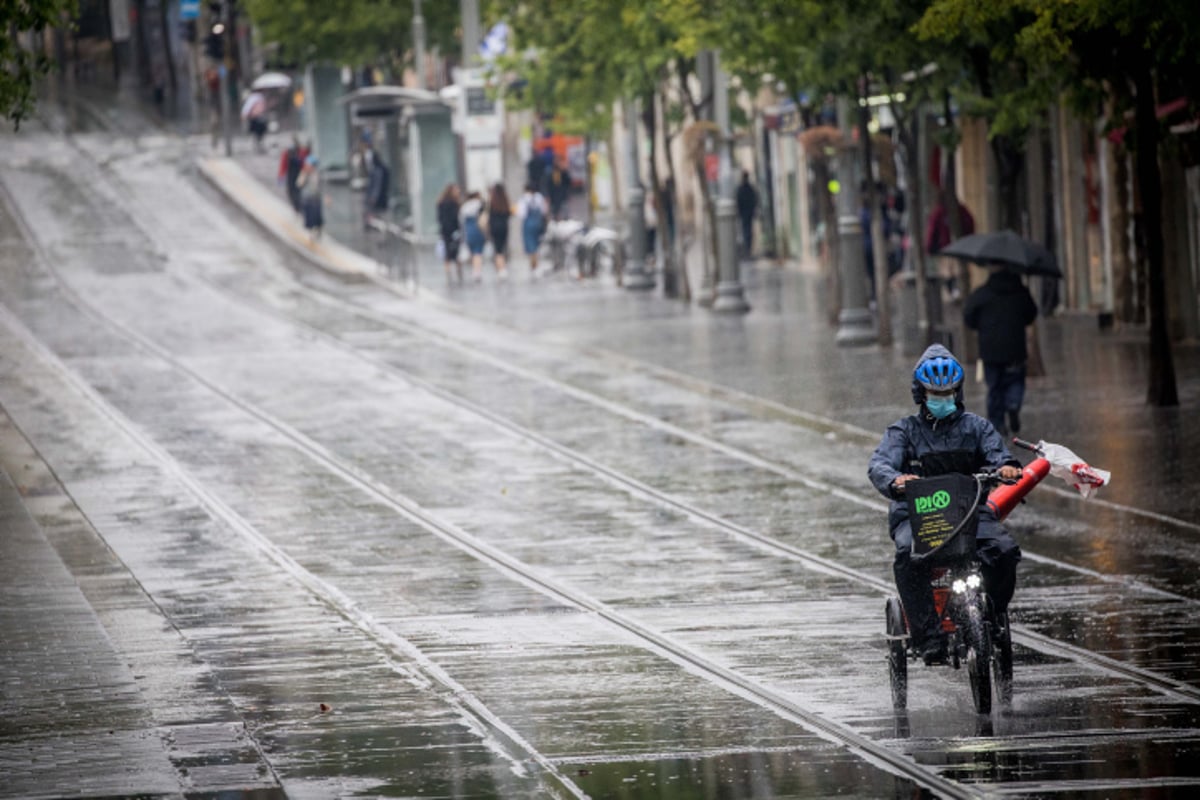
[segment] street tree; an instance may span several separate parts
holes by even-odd
[[[1162,0],[1153,4],[1118,0],[1078,0],[1070,4],[1044,0],[997,0],[983,5],[964,0],[933,0],[917,31],[935,42],[953,39],[963,28],[985,31],[999,28],[1013,31],[1014,50],[1031,69],[1027,81],[1065,91],[1081,111],[1098,117],[1107,114],[1111,126],[1126,126],[1131,111],[1136,177],[1142,204],[1149,295],[1150,353],[1147,400],[1155,406],[1175,406],[1178,399],[1169,333],[1162,222],[1162,183],[1159,162],[1161,135],[1157,109],[1160,89],[1185,99],[1192,110],[1200,101],[1200,90],[1195,77],[1200,71],[1200,10],[1191,0]],[[1024,105],[1021,91],[994,96],[997,107],[1019,115]]]
[[[23,47],[21,41],[27,33],[33,39],[39,39],[47,28],[67,25],[76,12],[77,0],[23,0],[23,2],[0,2],[0,29],[4,30],[0,38],[0,109],[16,128],[33,110],[35,103],[33,84],[37,77],[48,72],[53,62],[45,53]]]
[[[284,60],[305,63],[319,61],[376,65],[394,69],[405,64],[413,52],[412,24],[414,8],[411,0],[344,0],[335,4],[318,0],[245,0],[246,9],[265,41],[277,44],[280,57]],[[426,2],[421,6],[426,25],[426,36],[430,47],[457,54],[460,22],[458,3],[444,2]]]
[[[611,131],[613,106],[620,100],[631,100],[641,111],[641,119],[650,135],[649,167],[652,196],[660,220],[666,220],[664,186],[681,184],[662,180],[658,170],[659,118],[664,121],[663,142],[670,142],[687,122],[670,104],[669,86],[689,83],[678,74],[690,75],[695,53],[695,40],[688,28],[688,0],[578,0],[569,4],[547,0],[493,0],[487,7],[487,18],[508,22],[517,51],[497,61],[497,68],[518,79],[521,91],[509,101],[515,107],[527,107],[553,119],[560,130],[599,137]],[[677,270],[678,254],[668,249],[665,268],[667,291],[689,297],[685,271]],[[672,179],[674,166],[667,158]]]

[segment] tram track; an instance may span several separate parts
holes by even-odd
[[[954,782],[844,725],[804,707],[781,692],[726,667],[579,590],[558,581],[421,507],[286,423],[199,373],[161,346],[84,300],[48,260],[35,237],[30,242],[66,300],[81,312],[109,328],[114,333],[278,433],[314,461],[346,483],[357,488],[432,535],[552,599],[589,612],[640,640],[647,649],[827,740],[835,742],[875,765],[950,799],[986,797],[978,788]],[[216,518],[221,520],[316,597],[388,649],[418,661],[425,673],[452,692],[487,730],[496,732],[574,797],[587,797],[560,769],[427,656],[386,627],[335,586],[306,569],[203,484],[200,480],[42,344],[9,309],[0,305],[0,320],[56,373],[181,484]],[[1,185],[0,198],[6,200],[27,236],[34,235]]]
[[[895,586],[872,575],[796,547],[746,527],[646,483],[522,425],[371,354],[365,353],[334,335],[227,292],[217,284],[205,282],[231,299],[300,327],[332,345],[485,420],[515,436],[630,493],[718,529],[765,552],[803,564],[810,569],[840,577],[879,591],[882,596],[891,596]],[[1181,702],[1200,703],[1200,688],[1050,637],[1017,622],[1011,625],[1015,642],[1044,654],[1068,659],[1115,677],[1130,680]],[[537,380],[550,382],[608,409],[673,435],[741,460],[812,489],[887,514],[887,504],[866,499],[844,489],[728,445],[565,385],[551,377],[520,370],[521,375],[533,374]],[[1195,604],[1195,600],[1143,584],[1125,581],[1051,559],[1025,553],[1026,557],[1160,598]],[[463,353],[485,359],[485,355],[462,347]],[[379,316],[362,309],[358,310],[375,318]]]
[[[873,763],[883,763],[892,771],[948,797],[976,797],[995,793],[951,781],[851,729],[804,708],[788,696],[717,663],[573,587],[558,582],[431,513],[284,422],[222,387],[143,335],[108,316],[78,295],[42,254],[43,265],[54,274],[62,291],[76,306],[138,346],[288,438],[307,455],[344,480],[360,488],[431,533],[544,593],[594,614],[638,637],[656,652],[689,669],[703,673],[725,688],[750,698],[826,738],[839,742]],[[212,281],[205,281],[230,299],[299,326],[380,368],[482,418],[500,429],[639,497],[669,507],[770,552],[890,594],[891,586],[882,580],[742,527],[593,459],[351,345],[331,333],[308,325],[273,309],[235,295]],[[564,384],[565,388],[603,408],[751,464],[816,490],[830,492],[841,499],[883,511],[884,505],[721,442],[692,434],[641,412]],[[155,454],[186,479],[208,507],[246,537],[262,536],[200,484],[186,474],[186,469],[163,450]],[[1200,691],[1165,679],[1152,686],[1153,673],[1126,672],[1102,661],[1091,661],[1092,666],[1164,692],[1178,700],[1198,702]],[[353,611],[352,601],[298,573],[295,577],[336,608]],[[108,406],[109,416],[131,435],[141,435],[133,424],[96,394],[93,401]],[[359,314],[375,313],[304,287],[324,301],[334,301]],[[440,336],[392,319],[390,323],[434,341]],[[265,541],[266,553],[290,571],[285,553],[270,553],[272,545]],[[452,345],[465,355],[480,355],[459,342]],[[554,381],[552,377],[526,371],[540,381]],[[143,234],[162,247],[149,230],[139,225]],[[145,447],[158,448],[155,442],[145,441]],[[1080,654],[1066,656],[1081,661]],[[74,376],[62,363],[60,369]]]
[[[822,573],[840,577],[889,597],[895,590],[890,582],[792,545],[732,521],[579,452],[483,406],[345,341],[342,337],[239,294],[202,275],[190,273],[180,277],[200,281],[232,302],[296,327],[383,372],[395,376],[487,422],[500,430],[639,498],[716,529],[748,545]],[[292,287],[314,301],[393,330],[401,331],[475,361],[547,388],[608,413],[741,462],[813,490],[886,515],[887,504],[716,439],[700,434],[519,364],[410,321],[403,320],[368,309],[295,281]],[[1200,703],[1200,687],[1051,637],[1020,623],[1012,624],[1014,642],[1037,652],[1073,661],[1107,676],[1128,680],[1180,702]],[[1199,606],[1200,601],[1139,582],[1106,574],[1024,550],[1027,559],[1159,599]],[[159,232],[139,222],[153,211],[142,206],[144,212],[133,219],[134,225],[164,253],[171,249]],[[123,194],[127,202],[141,203],[136,191]],[[395,291],[385,280],[375,280],[379,286]],[[106,174],[104,183],[118,178]]]

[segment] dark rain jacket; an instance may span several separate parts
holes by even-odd
[[[997,469],[1004,465],[1021,466],[1008,450],[994,426],[986,419],[963,410],[961,386],[956,394],[958,408],[949,416],[940,420],[933,417],[924,405],[925,391],[914,378],[911,391],[915,401],[921,403],[917,413],[900,419],[889,426],[869,462],[868,477],[881,494],[890,499],[889,526],[890,531],[908,518],[907,504],[891,490],[891,482],[901,474],[913,474],[923,477],[932,477],[953,472],[971,474],[984,468]],[[941,345],[931,345],[922,355],[917,364],[932,357],[952,357],[951,352]]]
[[[1016,273],[1005,269],[992,272],[985,284],[970,294],[964,308],[964,320],[967,326],[978,331],[980,357],[985,363],[1012,364],[1025,362],[1027,356],[1025,328],[1037,318],[1037,307],[1029,291]]]

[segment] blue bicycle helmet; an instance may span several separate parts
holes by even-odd
[[[957,389],[961,386],[964,374],[961,364],[951,356],[947,357],[939,356],[925,359],[919,363],[914,371],[914,381],[926,390],[942,392]]]

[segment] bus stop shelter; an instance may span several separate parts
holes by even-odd
[[[360,142],[364,131],[369,131],[377,154],[384,159],[393,175],[393,211],[398,217],[411,221],[412,231],[419,236],[437,235],[436,200],[444,186],[456,180],[455,139],[451,129],[451,110],[435,92],[397,86],[373,86],[358,89],[343,96],[340,101],[346,108],[353,146]]]

